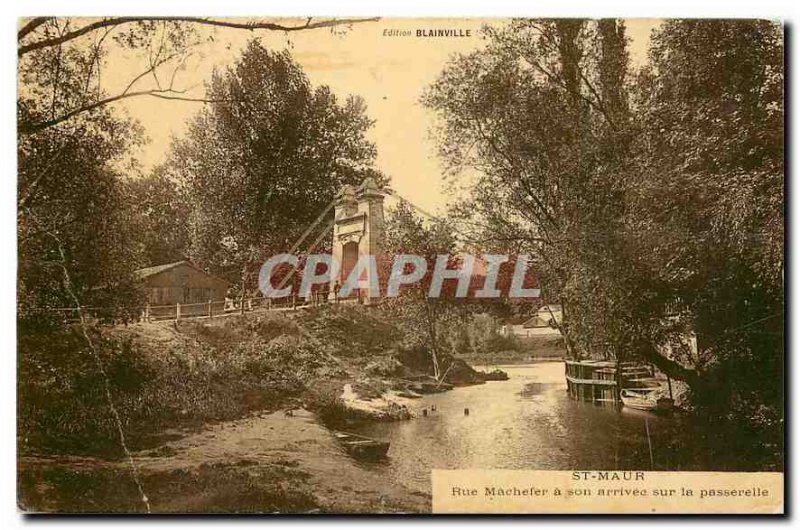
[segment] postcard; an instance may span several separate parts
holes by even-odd
[[[784,29],[781,21],[756,19],[328,18],[129,17],[22,17],[17,25],[17,505],[23,513],[356,514],[780,514],[784,513],[784,304]]]

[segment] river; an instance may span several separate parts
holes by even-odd
[[[753,447],[734,443],[741,436],[719,433],[682,412],[664,416],[573,401],[566,394],[563,362],[545,362],[501,367],[511,379],[466,387],[409,401],[416,417],[409,421],[365,423],[350,429],[391,443],[387,459],[373,464],[352,459],[314,414],[305,410],[265,412],[236,420],[212,424],[155,448],[135,453],[139,474],[155,512],[232,511],[252,512],[321,510],[340,513],[421,512],[429,511],[431,469],[648,470],[754,470]],[[128,462],[85,457],[31,457],[21,460],[20,502],[39,511],[92,512],[125,512],[142,510],[141,495],[131,478]]]
[[[370,465],[374,471],[415,490],[430,491],[430,470],[448,468],[565,470],[570,469],[632,470],[704,470],[737,467],[710,463],[706,444],[710,438],[700,425],[694,425],[689,416],[677,413],[666,416],[623,408],[622,410],[572,400],[567,396],[563,362],[542,362],[536,364],[499,366],[511,376],[509,380],[457,388],[449,392],[426,396],[413,402],[417,419],[405,422],[365,424],[351,430],[390,442],[388,457],[384,462]],[[428,409],[428,416],[423,416],[422,409]]]

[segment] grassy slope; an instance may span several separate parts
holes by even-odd
[[[427,355],[397,349],[402,334],[375,309],[342,306],[287,313],[255,313],[208,320],[144,324],[94,330],[90,333],[102,358],[130,448],[137,452],[142,480],[155,511],[292,512],[311,510],[357,512],[426,510],[430,500],[396,485],[381,483],[341,454],[330,433],[312,419],[286,418],[282,412],[269,416],[276,427],[266,439],[262,430],[242,438],[242,425],[265,425],[265,412],[298,405],[323,413],[347,381],[362,394],[379,393],[387,377],[410,375],[427,369]],[[22,329],[19,346],[19,504],[24,510],[139,512],[143,507],[130,475],[104,395],[102,381],[79,330],[32,332]],[[260,451],[267,446],[280,453],[291,446],[287,462],[270,456],[256,457],[247,440],[259,440]],[[359,495],[341,487],[342,472],[359,485]],[[225,449],[219,457],[209,458],[210,450],[222,444]],[[274,439],[274,432],[284,433],[293,440]]]
[[[108,374],[111,390],[132,448],[143,448],[160,443],[171,430],[240,418],[253,411],[269,410],[300,403],[315,411],[329,406],[346,381],[365,394],[381,390],[380,378],[428,370],[428,359],[425,353],[398,350],[401,332],[377,310],[354,306],[312,308],[294,313],[255,313],[208,320],[142,324],[94,330],[92,334]],[[19,446],[23,454],[82,454],[120,456],[120,448],[114,421],[110,415],[103,390],[103,381],[78,330],[31,333],[22,329],[19,348],[20,370]]]

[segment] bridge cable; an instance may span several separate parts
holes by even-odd
[[[305,231],[300,237],[294,244],[288,253],[293,254],[302,243],[305,239],[313,230],[320,223],[335,204],[337,200],[334,198],[326,207],[323,211],[313,222]]]

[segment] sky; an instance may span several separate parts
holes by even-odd
[[[426,87],[436,79],[452,54],[471,52],[485,44],[478,31],[484,23],[503,24],[503,19],[400,19],[355,24],[346,32],[323,29],[290,33],[262,31],[252,32],[233,29],[201,30],[213,36],[213,41],[201,45],[175,78],[175,88],[188,89],[187,96],[202,97],[205,85],[215,68],[223,68],[234,63],[247,42],[254,37],[259,38],[264,46],[276,50],[289,49],[314,85],[327,84],[341,99],[353,93],[365,99],[368,115],[376,122],[367,137],[377,145],[376,167],[391,178],[391,186],[402,196],[426,210],[442,213],[451,199],[443,186],[442,171],[429,131],[435,123],[435,115],[420,104],[419,99]],[[149,140],[137,156],[145,171],[165,160],[172,137],[183,136],[188,120],[200,110],[202,103],[170,101],[149,97],[124,99],[118,106],[141,123]],[[111,93],[117,88],[123,88],[142,67],[141,54],[129,56],[117,53],[109,57],[109,68],[104,82]],[[657,20],[633,19],[626,21],[632,61],[635,67],[644,63],[651,30],[659,24]],[[416,29],[442,29],[471,30],[471,37],[416,38]],[[412,31],[413,36],[387,36],[392,31]],[[146,88],[150,80],[144,78],[136,88]]]

